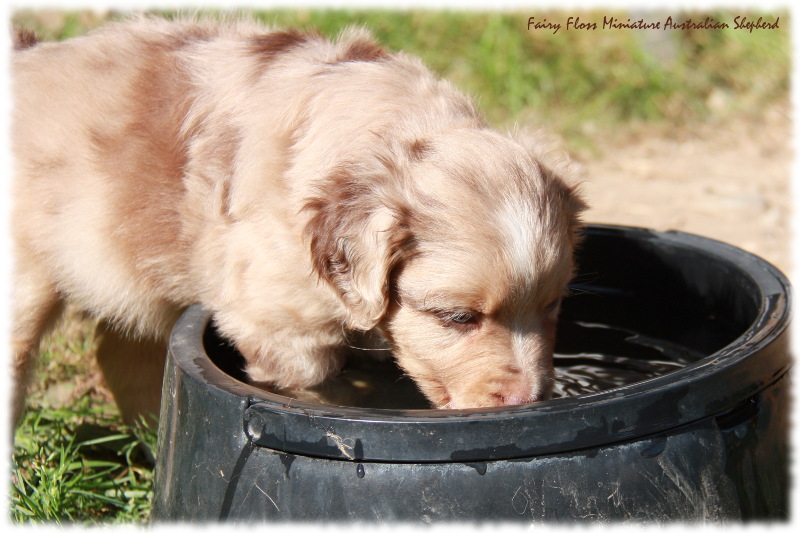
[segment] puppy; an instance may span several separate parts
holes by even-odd
[[[14,249],[13,344],[18,408],[40,339],[68,301],[100,319],[99,365],[127,420],[147,411],[157,412],[166,338],[181,310],[198,301],[212,312],[217,329],[243,353],[251,382],[281,390],[317,385],[342,367],[349,332],[376,330],[389,342],[398,363],[436,408],[461,408],[513,405],[549,398],[553,383],[552,351],[559,306],[573,272],[573,251],[578,239],[582,202],[574,189],[542,162],[535,140],[491,131],[468,99],[446,82],[437,79],[413,56],[385,51],[364,31],[352,28],[332,43],[313,33],[269,30],[250,22],[167,21],[145,17],[107,26],[91,35],[59,43],[20,42],[13,59]]]

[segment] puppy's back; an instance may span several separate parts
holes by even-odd
[[[185,245],[182,239],[179,212],[183,192],[181,173],[187,150],[179,131],[187,104],[188,81],[174,53],[181,45],[181,37],[144,21],[132,25],[115,25],[89,36],[58,43],[40,43],[14,54],[12,76],[15,103],[12,139],[15,167],[13,227],[19,271],[32,261],[46,271],[60,291],[71,296],[89,310],[103,317],[124,317],[146,330],[159,329],[176,311],[166,303],[180,289]]]

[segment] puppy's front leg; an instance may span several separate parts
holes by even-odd
[[[318,385],[327,378],[335,375],[341,370],[346,358],[347,350],[341,336],[337,343],[327,339],[320,339],[317,335],[298,333],[290,336],[283,333],[257,344],[248,342],[236,342],[237,348],[243,355],[247,363],[247,373],[250,382],[255,385],[279,391],[288,391]]]
[[[150,416],[159,416],[162,382],[167,348],[165,343],[149,339],[141,339],[122,333],[102,320],[97,327],[96,336],[99,340],[96,357],[106,384],[111,391],[120,410],[123,420],[127,424],[135,424],[141,416],[148,420]]]

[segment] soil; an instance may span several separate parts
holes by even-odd
[[[791,142],[792,129],[788,105],[767,109],[758,119],[742,118],[715,125],[709,124],[652,134],[637,132],[636,138],[627,140],[614,139],[598,142],[599,154],[578,160],[583,180],[582,189],[590,208],[584,217],[587,222],[619,224],[665,230],[673,229],[702,235],[729,243],[762,257],[789,275],[791,271],[791,217],[792,213],[791,176],[793,157]]]

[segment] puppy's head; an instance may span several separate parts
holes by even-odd
[[[584,206],[573,189],[540,161],[539,156],[522,142],[485,130],[462,130],[413,141],[375,158],[374,165],[343,167],[322,185],[324,193],[307,204],[313,215],[306,229],[317,274],[334,287],[350,313],[350,327],[363,330],[378,326],[390,343],[398,362],[436,407],[463,408],[522,404],[549,398],[553,384],[553,349],[558,311],[574,271],[573,254],[580,227],[579,215]]]

